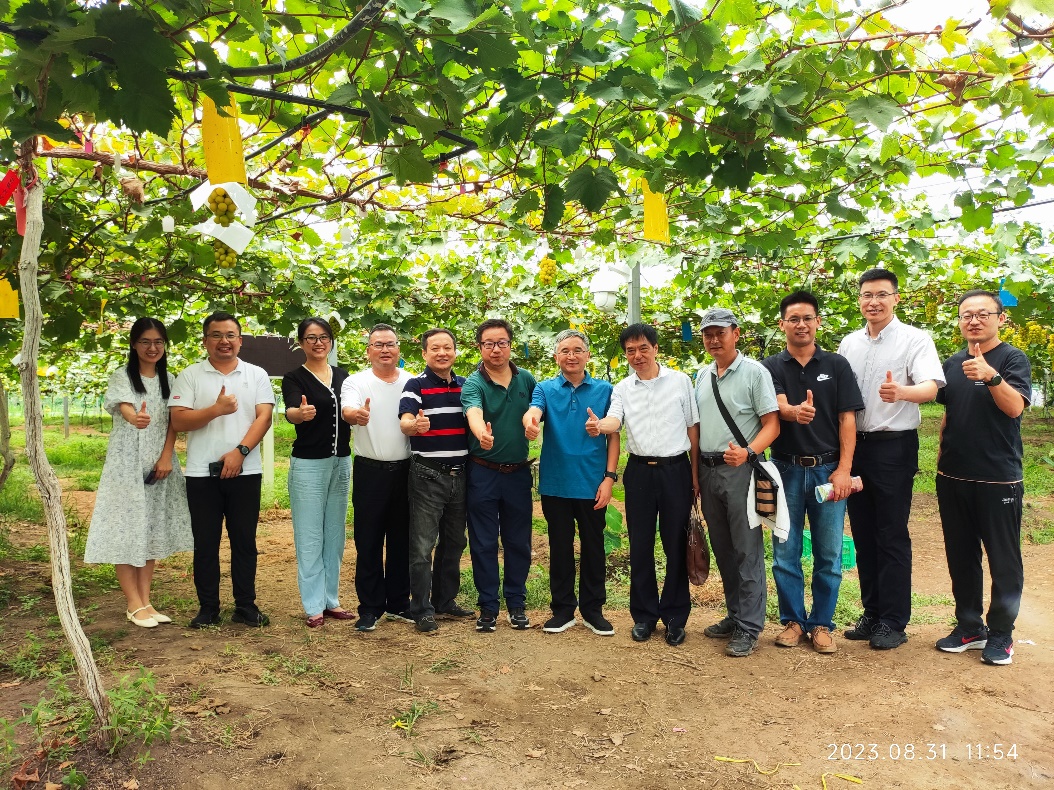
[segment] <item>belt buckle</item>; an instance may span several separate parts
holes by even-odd
[[[647,464],[645,465],[650,465],[654,466],[658,465],[658,461],[656,460],[651,460],[644,462]]]
[[[806,456],[804,457],[799,457],[799,465],[803,467],[808,468],[814,467],[819,465],[819,456]],[[807,460],[810,463],[806,463]]]

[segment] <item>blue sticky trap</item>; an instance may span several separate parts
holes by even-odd
[[[1004,288],[1006,278],[1004,277],[1000,282],[1000,286],[999,297],[1005,307],[1011,307],[1018,306],[1018,298]]]
[[[399,358],[398,366],[400,369],[405,368],[405,361],[403,358]]]
[[[526,341],[523,345],[523,354],[524,358],[529,358],[529,347]]]
[[[681,326],[681,330],[682,340],[685,342],[691,342],[693,337],[690,322],[686,321],[682,321]]]

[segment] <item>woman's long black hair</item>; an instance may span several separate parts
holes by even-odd
[[[167,370],[167,346],[168,340],[166,328],[163,323],[152,317],[141,317],[135,321],[130,330],[130,348],[128,361],[126,368],[128,376],[134,391],[141,394],[146,394],[146,389],[141,376],[139,366],[139,359],[135,346],[143,334],[150,329],[155,329],[160,333],[166,344],[166,349],[156,364],[156,373],[159,378],[162,397],[167,401],[170,395],[170,391]]]

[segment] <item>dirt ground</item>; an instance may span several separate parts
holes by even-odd
[[[1054,786],[1054,588],[1049,571],[1054,545],[1025,545],[1026,594],[1018,625],[1013,666],[983,666],[976,651],[955,655],[937,652],[932,643],[948,632],[949,605],[927,606],[922,624],[908,626],[909,642],[895,651],[879,652],[838,637],[838,653],[822,657],[807,647],[780,649],[771,644],[779,628],[770,624],[755,655],[745,659],[726,658],[722,642],[704,638],[702,627],[720,618],[720,580],[714,577],[699,591],[683,647],[669,648],[659,636],[642,645],[631,642],[628,611],[608,613],[618,632],[613,638],[597,637],[581,626],[554,636],[540,630],[546,611],[530,611],[533,629],[516,633],[501,620],[497,634],[476,634],[471,623],[445,624],[434,635],[419,635],[410,624],[382,621],[374,633],[356,633],[350,623],[329,621],[317,632],[303,627],[289,521],[284,513],[271,512],[261,526],[258,601],[273,623],[260,631],[228,623],[204,633],[183,628],[196,609],[185,556],[158,568],[155,600],[171,600],[178,623],[147,631],[126,625],[120,592],[107,593],[86,631],[119,635],[114,643],[124,667],[138,661],[155,673],[183,725],[169,744],[156,745],[142,767],[127,753],[117,760],[91,759],[88,787],[197,788],[428,788],[810,788],[855,786],[848,776],[871,788],[990,788],[994,790]],[[914,590],[926,596],[950,594],[934,497],[919,495],[913,512]],[[44,685],[0,675],[0,716],[12,717],[39,697]],[[4,640],[30,629],[12,606],[5,615]],[[415,707],[424,712],[410,732],[392,722]],[[346,563],[343,604],[355,608],[350,568]],[[537,561],[545,563],[545,537],[536,538]],[[35,788],[62,775],[53,764]]]

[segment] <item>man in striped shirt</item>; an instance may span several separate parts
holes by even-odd
[[[450,330],[437,328],[424,332],[421,343],[426,366],[423,374],[406,382],[400,404],[400,429],[409,437],[412,455],[409,475],[411,612],[419,632],[428,633],[438,629],[436,618],[473,618],[476,612],[461,607],[455,602],[460,589],[460,560],[466,545],[466,465],[468,454],[466,423],[461,404],[461,389],[465,379],[451,372],[457,355],[455,338]]]

